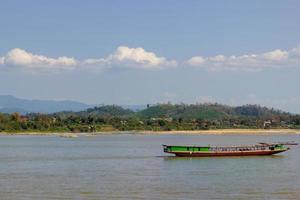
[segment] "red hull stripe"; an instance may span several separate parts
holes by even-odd
[[[271,155],[279,153],[286,151],[287,150],[266,150],[264,151],[245,151],[227,152],[189,152],[168,152],[174,154],[177,156],[184,157],[199,157],[224,156],[254,156],[267,155]]]

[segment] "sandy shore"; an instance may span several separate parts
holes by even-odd
[[[222,135],[229,134],[235,134],[239,135],[248,134],[300,134],[300,130],[292,129],[267,129],[269,130],[263,129],[219,129],[215,130],[202,130],[182,131],[138,131],[138,133],[145,134],[214,134],[218,135],[218,134]]]
[[[197,130],[175,131],[119,131],[105,132],[83,133],[68,133],[46,132],[29,132],[11,133],[1,132],[0,135],[42,135],[66,137],[90,136],[103,135],[126,134],[130,134],[151,135],[172,134],[196,134],[203,135],[207,134],[216,135],[224,135],[228,134],[229,135],[233,134],[240,135],[257,135],[278,134],[280,135],[285,134],[300,134],[300,129],[218,129],[216,130]]]

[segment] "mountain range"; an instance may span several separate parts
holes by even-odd
[[[92,105],[90,105],[79,102],[67,100],[62,101],[50,100],[30,100],[18,98],[14,96],[10,95],[0,95],[0,112],[7,113],[19,112],[19,113],[23,114],[35,112],[36,113],[52,113],[62,111],[78,111],[86,109],[92,107]]]
[[[17,112],[21,114],[34,113],[44,113],[48,114],[57,112],[66,111],[73,111],[73,112],[85,110],[89,108],[95,107],[95,105],[87,104],[75,101],[69,100],[58,101],[54,100],[31,100],[19,98],[16,97],[11,95],[0,95],[0,112],[3,113],[12,113]],[[128,109],[135,111],[141,110],[147,107],[144,105],[122,105],[123,108]]]

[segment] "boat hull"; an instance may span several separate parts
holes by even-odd
[[[231,156],[264,156],[277,154],[283,152],[287,150],[264,150],[262,151],[241,151],[223,152],[167,152],[173,154],[174,154],[179,157],[212,157]]]

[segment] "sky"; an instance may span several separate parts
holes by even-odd
[[[192,103],[215,102],[232,105],[257,104],[280,109],[294,113],[300,113],[300,95],[299,91],[300,79],[300,1],[282,0],[253,0],[249,1],[215,0],[196,1],[166,0],[162,1],[114,0],[107,1],[93,0],[83,1],[77,0],[44,0],[40,1],[30,0],[23,1],[11,0],[0,0],[0,95],[13,95],[20,98],[34,99],[73,100],[91,104],[119,104],[124,105],[149,104],[170,102],[175,103]]]

